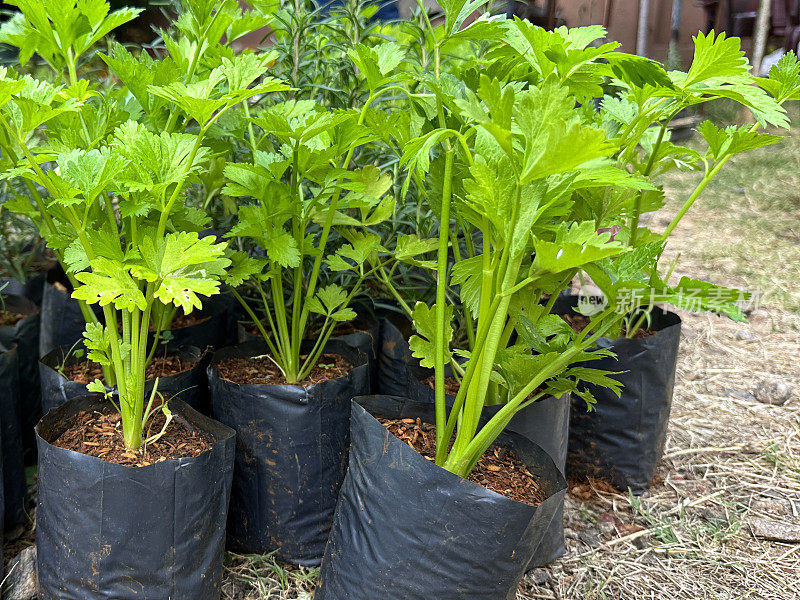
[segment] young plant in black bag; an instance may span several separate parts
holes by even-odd
[[[695,57],[687,73],[668,72],[656,63],[649,64],[650,76],[646,81],[613,66],[609,93],[602,98],[598,119],[620,144],[612,159],[622,168],[657,181],[659,176],[674,168],[699,171],[698,182],[663,232],[654,232],[640,225],[641,215],[662,208],[664,193],[660,185],[651,190],[599,189],[582,191],[582,201],[600,215],[618,202],[628,206],[625,220],[616,229],[615,238],[635,249],[652,247],[654,255],[650,263],[620,265],[668,282],[677,264],[663,265],[662,254],[670,235],[721,169],[734,155],[779,142],[779,136],[759,132],[760,127],[788,128],[789,122],[782,105],[798,96],[798,61],[793,53],[788,54],[771,70],[769,79],[757,79],[749,74],[749,67],[738,39],[712,33],[695,37]],[[631,288],[630,295],[644,296],[639,309],[629,312],[622,338],[599,340],[599,346],[612,349],[617,358],[603,359],[600,367],[620,372],[616,377],[623,385],[623,394],[618,398],[599,388],[591,388],[597,398],[596,411],[588,414],[578,406],[572,417],[569,468],[571,477],[593,476],[641,494],[651,480],[663,452],[673,390],[681,323],[678,315],[656,307],[666,304],[693,311],[710,311],[739,321],[744,320],[743,306],[751,301],[748,293],[713,286],[707,282],[682,277],[672,293],[664,289],[653,293]],[[669,123],[681,110],[721,98],[735,101],[752,113],[756,124],[721,128],[706,120],[696,129],[707,146],[705,151],[681,145],[670,140]],[[585,270],[597,282],[620,278],[619,267],[602,263]],[[576,300],[562,297],[554,312],[582,320],[574,311]],[[591,313],[593,307],[585,305],[576,309]]]
[[[351,462],[323,566],[317,599],[337,598],[356,588],[364,599],[386,589],[403,598],[457,598],[468,589],[470,598],[511,598],[543,531],[522,521],[510,547],[501,534],[488,535],[487,521],[477,518],[471,526],[458,502],[469,490],[465,482],[517,412],[541,397],[571,392],[593,405],[596,399],[585,382],[620,393],[620,384],[608,371],[591,368],[592,362],[612,356],[611,350],[596,346],[602,337],[618,338],[629,312],[637,313],[650,296],[683,297],[691,290],[689,280],[670,287],[655,268],[663,243],[628,244],[625,234],[614,236],[605,228],[621,229],[636,210],[637,199],[658,190],[647,174],[614,161],[627,139],[606,127],[593,108],[611,74],[619,81],[636,81],[646,90],[662,81],[666,71],[651,60],[615,52],[616,44],[590,45],[606,34],[599,26],[548,32],[523,22],[503,23],[480,20],[465,29],[459,29],[474,6],[447,5],[445,25],[430,37],[435,72],[417,77],[431,92],[430,106],[415,98],[408,105],[433,116],[425,134],[405,146],[403,161],[440,216],[437,264],[437,297],[434,306],[419,304],[412,310],[417,334],[410,341],[415,356],[435,374],[435,450],[430,456],[441,469],[437,483],[445,488],[445,470],[456,476],[450,496],[429,497],[410,482],[437,477],[434,464],[422,465],[361,408],[354,406]],[[595,279],[607,301],[578,332],[551,313],[560,293],[581,272],[608,274]],[[459,353],[466,363],[452,365],[460,385],[451,409],[445,401],[445,367],[454,362],[451,347],[453,308],[446,303],[445,285],[459,284],[460,299],[475,321],[472,349]],[[498,38],[486,51],[487,63],[444,72],[438,58],[449,42]],[[724,77],[730,47],[723,38],[699,45],[697,61],[709,79]],[[405,436],[411,411],[386,408],[386,401],[363,401],[363,405],[377,416],[406,419],[406,426],[391,430],[423,448],[418,434]],[[731,311],[731,291],[706,284],[696,295],[709,307]],[[401,512],[409,531],[393,529],[391,539],[372,525],[391,511]],[[766,94],[753,87],[744,103],[777,115],[782,111]],[[454,227],[482,241],[461,258],[454,246]],[[388,554],[420,558],[387,567],[359,550],[366,545],[379,557]],[[692,78],[674,73],[676,96],[691,94]],[[500,408],[488,419],[483,413],[488,398],[503,398]],[[552,518],[552,497],[539,506],[539,519]],[[767,135],[749,143],[762,146],[774,139]],[[555,475],[542,467],[539,483]],[[450,249],[456,259],[451,269],[447,263]],[[477,577],[492,563],[491,576]],[[402,471],[414,470],[417,476],[409,479]],[[436,517],[427,510],[432,505],[439,507]]]
[[[372,138],[356,112],[332,113],[310,101],[287,101],[268,108],[252,120],[262,133],[258,139],[253,137],[254,163],[230,163],[225,170],[229,182],[224,191],[228,196],[257,200],[238,207],[238,222],[227,235],[242,247],[249,246],[252,252],[238,251],[233,256],[234,265],[226,280],[262,335],[274,363],[286,384],[303,382],[319,362],[335,325],[356,318],[350,304],[371,272],[367,260],[372,255],[386,252],[371,228],[391,216],[395,200],[385,196],[392,183],[391,177],[370,165],[348,170],[355,152]],[[304,347],[314,317],[320,321],[310,351]],[[321,284],[324,273],[340,272],[339,283]],[[234,289],[246,282],[254,302]]]
[[[374,138],[362,123],[366,109],[333,112],[309,100],[288,100],[263,109],[251,120],[252,163],[229,163],[224,171],[229,181],[223,193],[243,200],[237,211],[238,221],[227,234],[240,250],[232,254],[233,265],[226,280],[263,339],[216,353],[209,374],[213,415],[237,430],[239,440],[229,536],[230,546],[244,552],[268,552],[277,548],[281,560],[309,566],[319,565],[346,466],[351,398],[371,392],[367,354],[333,337],[334,328],[357,317],[351,305],[372,270],[367,259],[379,256],[382,263],[392,261],[373,228],[391,216],[395,200],[387,194],[393,179],[374,165],[351,166],[362,146]]]
[[[106,382],[116,387],[112,395],[98,378],[86,388],[102,395],[75,399],[48,414],[37,427],[40,458],[37,536],[40,596],[49,599],[84,596],[87,589],[99,596],[130,597],[129,581],[138,581],[137,598],[216,598],[219,592],[226,511],[233,465],[233,431],[158,393],[158,383],[145,395],[145,370],[159,343],[148,339],[156,307],[179,306],[187,314],[202,307],[202,298],[217,294],[230,260],[224,256],[226,245],[198,235],[206,217],[185,203],[185,195],[213,154],[205,144],[208,131],[230,111],[253,96],[287,88],[266,75],[269,57],[250,54],[229,57],[201,39],[189,48],[167,37],[172,56],[159,62],[135,58],[118,48],[115,59],[107,59],[115,75],[126,80],[132,70],[146,66],[150,85],[140,79],[137,88],[104,88],[78,76],[80,54],[114,27],[137,14],[129,9],[109,13],[108,3],[98,0],[76,4],[70,0],[46,6],[20,1],[21,15],[3,28],[4,39],[20,45],[23,64],[35,50],[53,67],[56,81],[51,82],[3,69],[0,81],[0,128],[3,133],[3,153],[16,157],[15,165],[2,176],[25,182],[31,197],[18,197],[10,208],[30,215],[74,282],[73,298],[102,307],[103,324],[89,318],[84,336],[89,358],[104,367]],[[221,37],[241,13],[236,2],[216,3],[192,0],[181,17],[206,35]],[[103,460],[87,463],[72,449]],[[203,57],[204,71],[193,71]],[[103,535],[96,535],[96,524],[101,522]],[[210,515],[198,523],[195,514]]]

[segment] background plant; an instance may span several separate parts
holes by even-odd
[[[331,112],[309,100],[290,100],[264,109],[253,121],[262,133],[258,139],[253,137],[254,163],[230,163],[224,172],[231,181],[223,191],[230,196],[248,198],[257,201],[238,207],[238,222],[228,235],[248,240],[251,252],[237,252],[227,283],[235,288],[247,280],[254,286],[261,301],[260,316],[238,291],[233,291],[250,315],[269,347],[273,359],[289,383],[302,381],[316,364],[336,324],[354,318],[356,313],[349,307],[371,269],[365,266],[370,256],[384,252],[380,238],[369,229],[391,216],[395,200],[385,196],[393,181],[372,164],[348,169],[355,152],[373,138],[362,122],[364,111]],[[301,350],[313,314],[322,317],[311,352]],[[321,284],[323,270],[339,273],[338,283]],[[334,248],[329,243],[335,228],[341,239]],[[253,249],[264,255],[254,256]]]

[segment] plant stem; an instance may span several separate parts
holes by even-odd
[[[328,238],[338,206],[339,198],[341,194],[341,188],[339,188],[331,199],[321,233],[317,252],[309,279],[299,325],[299,331],[304,334],[310,311],[310,304],[316,292],[316,287],[324,256]],[[359,116],[358,125],[361,126],[366,118],[367,110],[376,97],[371,93]],[[356,147],[352,145],[340,167],[344,169],[348,169]]]
[[[70,85],[75,85],[77,81],[76,65],[77,59],[74,55],[72,48],[67,48],[66,53],[66,61],[67,65]]]
[[[445,449],[449,441],[444,438],[447,416],[447,412],[445,400],[445,368],[446,328],[451,325],[445,322],[447,273],[447,264],[450,230],[450,207],[452,192],[452,180],[454,157],[454,150],[448,147],[445,156],[444,177],[439,232],[439,241],[437,261],[436,309],[435,373],[435,395],[436,417],[437,456]]]
[[[733,155],[728,155],[722,159],[710,169],[670,223],[660,238],[666,241],[682,219],[707,186],[714,178],[722,167],[723,167]]]
[[[655,159],[662,143],[669,124],[682,109],[682,106],[668,116],[664,121],[660,129],[658,137],[653,147],[645,169],[642,175],[649,176],[655,164]],[[629,246],[633,247],[637,238],[639,221],[640,221],[642,200],[645,192],[641,190],[637,195],[634,207],[634,213],[630,228],[631,229]]]
[[[260,320],[250,306],[238,292],[235,288],[229,286],[229,290],[233,296],[237,299],[242,307],[243,307],[255,324],[269,348],[273,356],[276,360],[280,359],[280,355],[263,326]]]
[[[592,336],[582,341],[577,340],[575,345],[562,353],[555,359],[540,370],[525,387],[521,390],[493,416],[475,436],[464,451],[458,455],[452,453],[448,460],[448,469],[462,477],[466,477],[480,457],[508,424],[516,413],[520,410],[520,406],[525,403],[533,391],[537,389],[543,382],[559,373],[572,362],[573,358],[593,345],[597,339],[621,319],[623,315],[617,315],[614,319],[610,319],[601,327],[596,328]],[[614,311],[613,307],[601,312],[590,324],[587,329],[592,327],[591,323],[601,322]]]
[[[299,368],[300,364],[300,349],[304,332],[300,328],[302,316],[303,263],[301,259],[299,265],[293,271],[293,288],[291,322],[291,347],[293,363]],[[302,205],[302,188],[299,179],[299,141],[297,141],[293,152],[293,162],[291,178],[291,184],[292,192],[298,204]],[[306,230],[306,224],[295,217],[292,222],[293,237],[298,248],[303,248],[304,234]],[[301,373],[297,372],[297,377],[301,378]]]

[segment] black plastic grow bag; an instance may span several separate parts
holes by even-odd
[[[423,381],[434,372],[420,367],[418,360],[412,356],[407,340],[411,332],[411,323],[404,315],[395,311],[384,310],[379,312],[381,331],[381,342],[378,360],[378,391],[382,394],[405,397],[418,402],[434,402],[434,390]],[[570,400],[568,395],[558,399],[552,397],[541,400],[517,415],[509,425],[508,429],[524,436],[543,447],[561,471],[565,470],[569,436]],[[531,568],[550,563],[564,554],[563,503],[557,507],[555,517],[536,551],[530,564]],[[498,410],[488,407],[487,413]],[[448,395],[448,399],[451,403],[455,399]]]
[[[70,347],[82,338],[86,325],[86,321],[81,311],[79,302],[71,297],[71,286],[62,268],[58,264],[47,271],[43,289],[41,308],[41,322],[39,342],[39,356],[43,356],[52,350],[61,346]],[[102,315],[102,310],[95,304],[92,308],[98,316]]]
[[[630,489],[634,494],[642,494],[652,479],[663,453],[673,394],[682,320],[675,313],[654,309],[648,329],[657,334],[637,338],[599,339],[596,346],[612,349],[618,358],[604,358],[586,363],[589,367],[611,371],[625,371],[613,377],[623,383],[622,394],[619,398],[607,388],[586,384],[597,400],[594,411],[588,412],[584,401],[575,396],[571,415],[567,475],[572,478],[594,477],[608,482],[622,490]],[[557,300],[554,312],[565,315],[577,301],[575,296]]]
[[[18,414],[21,440],[26,464],[36,464],[36,446],[34,430],[36,424],[42,415],[40,385],[38,368],[40,315],[38,307],[30,300],[22,296],[4,295],[3,299],[5,310],[25,315],[27,315],[12,326],[0,327],[0,345],[7,348],[17,345],[19,376]]]
[[[211,357],[211,353],[202,353],[197,347],[187,346],[178,348],[167,348],[167,355],[178,354],[183,358],[197,361],[191,369],[165,377],[159,378],[158,390],[168,399],[178,398],[203,414],[209,415],[210,407],[206,375],[205,371]],[[42,406],[45,413],[63,404],[73,398],[87,395],[86,384],[69,380],[58,370],[61,365],[71,365],[86,358],[76,358],[74,348],[84,349],[81,345],[72,348],[64,347],[53,350],[39,360],[39,376],[41,383]],[[155,380],[148,380],[145,385],[145,396],[149,397]]]
[[[277,550],[279,558],[285,562],[307,566],[317,566],[322,558],[339,490],[346,470],[349,439],[350,400],[368,389],[367,358],[360,351],[340,341],[331,341],[324,351],[344,356],[354,367],[348,376],[303,387],[298,385],[240,385],[222,378],[214,365],[229,358],[259,356],[268,352],[264,342],[249,342],[215,352],[208,374],[213,417],[237,431],[235,476],[232,490],[228,531],[228,545],[231,550],[259,554]]]
[[[26,487],[20,426],[19,403],[19,378],[18,355],[16,346],[6,349],[0,346],[0,385],[2,389],[0,396],[0,450],[2,452],[2,494],[4,501],[3,525],[5,529],[9,529],[25,521],[24,499]]]
[[[203,309],[192,314],[203,320],[193,325],[171,329],[168,335],[169,339],[166,343],[171,347],[193,346],[203,350],[210,349],[219,349],[229,345],[236,344],[238,340],[237,324],[238,318],[238,302],[235,306],[236,300],[226,295],[220,295],[203,299]]]
[[[540,446],[551,458],[559,470],[564,473],[566,464],[569,435],[571,399],[569,393],[559,398],[549,396],[534,403],[516,415],[506,429],[521,435]],[[554,561],[565,554],[563,514],[564,504],[563,500],[557,504],[554,517],[535,552],[528,568],[541,566]],[[489,412],[499,410],[499,408],[487,407]]]
[[[0,287],[2,287],[2,293],[6,295],[16,295],[23,296],[32,302],[37,306],[41,306],[43,292],[43,288],[47,273],[43,271],[36,274],[25,282],[21,282],[15,278],[11,277],[0,277]]]
[[[395,311],[383,310],[377,312],[380,326],[380,344],[377,362],[377,381],[376,390],[379,394],[409,397],[409,381],[412,376],[409,372],[409,366],[417,365],[418,361],[413,358],[408,343],[412,328],[412,324],[406,316]]]
[[[567,394],[559,398],[547,397],[532,404],[516,414],[506,429],[519,434],[543,448],[553,460],[558,469],[563,473],[566,465],[570,418],[570,396]],[[555,560],[565,553],[562,503],[557,506],[556,513],[539,546],[532,557],[530,568],[542,566]],[[415,402],[434,403],[435,398],[434,390],[423,381],[432,374],[434,370],[421,368],[416,363],[408,366],[410,401]],[[501,406],[486,406],[483,415],[490,417],[497,413]],[[448,405],[452,405],[455,397],[448,394],[446,398]],[[448,366],[447,370],[448,376],[450,371]]]
[[[171,405],[172,412],[190,425],[214,436],[213,448],[197,457],[168,460],[145,467],[122,466],[52,445],[65,428],[69,417],[83,410],[96,410],[108,405],[96,397],[80,397],[49,412],[37,426],[39,453],[37,533],[39,600],[219,600],[227,509],[233,470],[234,431],[198,413],[178,400]]]
[[[331,340],[338,340],[363,352],[367,359],[369,379],[369,393],[373,392],[377,385],[377,361],[379,352],[380,332],[380,324],[373,314],[367,310],[357,310],[358,317],[351,322],[342,324],[338,331],[334,330]]]
[[[534,552],[564,496],[567,487],[563,476],[543,449],[518,434],[504,433],[497,439],[500,445],[512,448],[538,478],[546,499],[538,508],[517,502],[456,476],[430,462],[387,431],[372,415],[389,418],[419,417],[431,423],[435,416],[431,403],[413,403],[404,399],[381,396],[361,398],[353,402],[350,465],[342,489],[314,600],[430,600],[512,600]]]

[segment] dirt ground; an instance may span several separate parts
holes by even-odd
[[[675,275],[689,275],[720,283],[763,290],[761,306],[744,325],[705,315],[682,314],[684,322],[671,422],[658,482],[640,499],[585,486],[568,495],[565,514],[567,553],[562,559],[527,576],[516,600],[635,600],[790,600],[800,598],[800,544],[766,540],[753,529],[776,523],[800,528],[800,294],[800,135],[791,135],[780,147],[763,149],[732,161],[684,220],[668,246],[669,257],[681,253]],[[269,557],[230,557],[224,597],[229,600],[311,600],[316,571],[284,568]],[[653,217],[652,226],[663,229],[697,180],[697,174],[679,174],[666,177],[667,206]],[[778,378],[791,388],[791,397],[782,407],[763,404],[753,397],[763,382]]]

